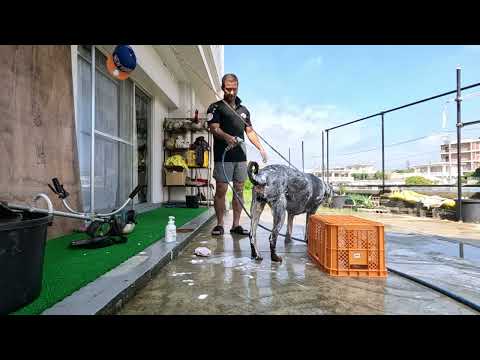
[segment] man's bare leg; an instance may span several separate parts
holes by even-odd
[[[232,228],[236,228],[239,224],[241,214],[242,210],[242,206],[240,202],[237,197],[233,193],[233,223]],[[238,196],[241,200],[243,203],[243,194],[244,182],[234,182],[233,186]]]
[[[228,187],[227,183],[216,182],[216,190],[214,200],[214,206],[216,214],[217,220],[217,225],[222,226],[222,228],[224,224],[225,206],[225,198],[227,191]]]

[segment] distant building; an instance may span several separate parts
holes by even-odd
[[[443,183],[448,183],[455,180],[457,177],[457,143],[448,143],[440,146],[440,150],[441,162],[437,162],[426,165],[421,165],[413,166],[414,173],[433,180],[437,180]],[[472,172],[480,167],[480,139],[466,139],[461,142],[460,152],[461,166],[461,174],[463,175],[467,172]]]
[[[352,165],[343,167],[336,167],[329,169],[328,174],[329,181],[333,183],[338,182],[346,183],[355,181],[353,174],[367,174],[369,177],[376,173],[377,170],[371,165],[356,164]],[[322,173],[321,169],[318,169],[311,172],[315,175],[321,177]],[[327,176],[327,172],[325,168],[325,176]]]
[[[476,168],[480,167],[480,139],[466,139],[461,142],[460,152],[461,168],[462,174],[465,172],[475,171]],[[456,143],[452,144],[447,144],[441,145],[441,157],[442,161],[450,165],[450,171],[456,174],[457,170],[457,144]]]

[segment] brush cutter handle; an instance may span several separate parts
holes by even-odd
[[[56,194],[58,195],[60,199],[66,199],[69,195],[69,193],[64,189],[63,185],[59,182],[58,178],[53,178],[52,181],[54,187],[52,187],[49,183],[48,185],[51,190]]]
[[[139,184],[132,192],[128,197],[131,199],[133,199],[138,193],[141,189],[142,187],[143,186]]]
[[[111,216],[116,214],[120,212],[129,204],[142,188],[142,185],[139,184],[132,192],[129,196],[128,198],[121,207],[114,211],[109,213],[95,214],[98,217],[102,217],[102,218]]]
[[[35,204],[38,199],[42,198],[46,201],[48,208],[48,214],[52,215],[54,211],[53,209],[53,205],[51,201],[47,195],[43,193],[39,193],[34,197],[33,201]]]

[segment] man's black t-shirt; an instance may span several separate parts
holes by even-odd
[[[221,130],[230,135],[239,137],[245,140],[244,133],[246,125],[245,122],[251,127],[250,114],[247,108],[239,103],[242,101],[237,97],[235,100],[235,112],[244,119],[245,123],[235,115],[232,108],[228,109],[228,105],[221,100],[210,105],[207,111],[207,119],[209,124],[216,123],[220,125]],[[240,145],[226,153],[225,162],[241,162],[247,160],[244,150],[246,151],[244,144],[243,147],[243,151]],[[214,162],[221,162],[223,153],[228,144],[224,139],[214,137]]]

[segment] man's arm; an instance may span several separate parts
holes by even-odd
[[[220,124],[218,123],[210,123],[209,126],[210,131],[214,136],[214,137],[225,140],[228,144],[232,144],[232,145],[236,143],[236,138],[231,135],[227,133],[226,133],[220,128]]]
[[[218,110],[218,103],[214,103],[209,106],[207,112],[207,116],[209,129],[215,138],[225,140],[227,144],[232,145],[236,142],[235,138],[229,134],[225,133],[220,127],[222,120],[220,114]]]
[[[251,126],[247,126],[245,129],[248,138],[253,145],[258,149],[262,156],[264,162],[268,161],[267,160],[267,157],[266,152],[263,147],[255,132]]]

